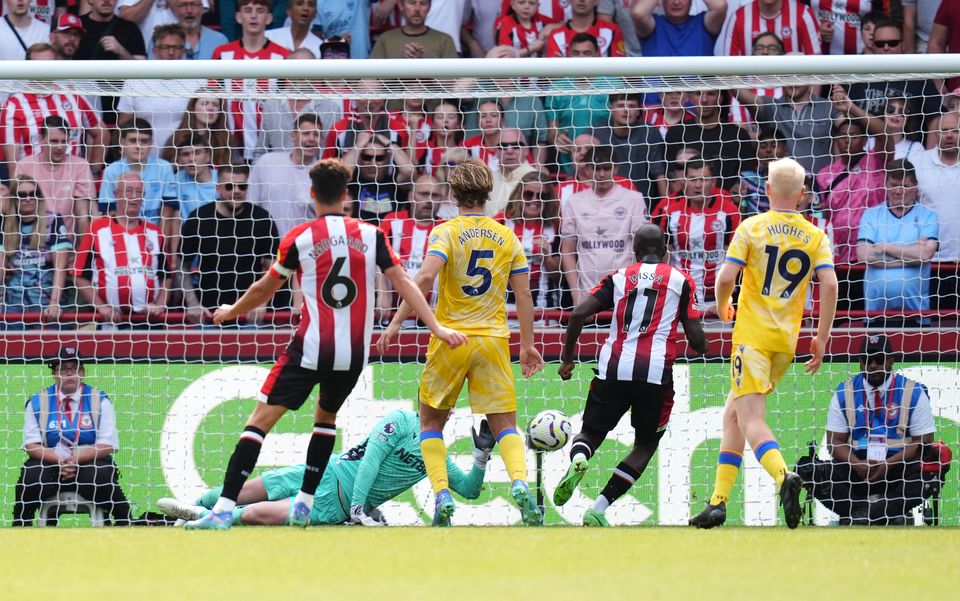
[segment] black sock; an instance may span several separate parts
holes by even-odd
[[[585,455],[588,461],[597,450],[587,438],[579,438],[572,443],[569,454],[571,461],[577,453],[581,453]]]
[[[332,452],[336,438],[336,424],[315,423],[312,436],[307,450],[306,465],[301,490],[304,493],[311,495],[315,494]]]
[[[232,501],[236,501],[245,482],[255,467],[266,433],[258,428],[251,426],[247,426],[242,433],[228,464],[221,496]]]
[[[622,461],[615,469],[613,474],[602,491],[600,492],[611,504],[633,486],[636,480],[640,477],[641,473]]]

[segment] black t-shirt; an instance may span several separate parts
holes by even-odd
[[[939,114],[942,98],[931,80],[903,80],[884,82],[864,82],[851,84],[848,88],[848,97],[861,108],[874,116],[882,116],[885,112],[887,100],[892,97],[904,97],[910,100],[912,111],[922,114],[921,121],[925,123],[931,117]]]
[[[111,52],[106,51],[100,44],[100,39],[106,35],[112,35],[132,55],[147,56],[144,40],[138,26],[130,21],[117,17],[108,22],[96,22],[86,15],[81,18],[85,31],[74,58],[78,60],[119,60],[119,56]]]
[[[383,218],[390,213],[397,211],[406,203],[407,194],[391,181],[382,182],[362,180],[356,175],[349,185],[348,190],[351,197],[355,200],[354,216],[379,226]],[[359,173],[359,169],[355,170]]]
[[[216,212],[216,201],[203,205],[194,211],[183,225],[181,233],[181,249],[184,265],[197,267],[197,292],[201,306],[213,310],[223,304],[233,304],[264,271],[262,259],[271,257],[277,252],[279,237],[276,227],[267,211],[246,202],[243,212],[233,216],[225,216]]]
[[[696,122],[676,124],[668,129],[665,139],[667,147],[666,155],[667,161],[671,163],[676,160],[678,152],[685,147],[696,149],[704,160],[719,163],[722,180],[721,187],[728,189],[738,182],[740,172],[754,161],[756,154],[755,145],[747,133],[735,123],[723,122],[709,129]]]

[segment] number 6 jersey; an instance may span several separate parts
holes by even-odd
[[[439,274],[439,289],[436,316],[442,325],[460,330],[465,334],[509,338],[505,311],[506,289],[510,275],[528,272],[529,266],[520,242],[512,230],[484,215],[461,215],[434,228],[431,234],[427,254],[441,258],[445,263]]]
[[[796,212],[770,210],[742,222],[735,232],[724,260],[744,268],[732,344],[745,344],[754,348],[793,354],[796,348],[807,292],[812,275],[822,269],[833,269],[833,256],[830,243],[825,233]]]
[[[386,239],[384,233],[375,226],[353,218],[327,215],[295,227],[286,234],[280,244],[277,259],[268,273],[278,279],[286,279],[295,272],[303,294],[302,318],[287,351],[294,360],[298,359],[301,367],[314,370],[357,371],[364,367],[368,357],[372,331],[376,269],[386,270],[400,263]]]

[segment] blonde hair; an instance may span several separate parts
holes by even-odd
[[[474,157],[465,161],[453,170],[449,178],[449,183],[453,195],[459,206],[471,208],[482,208],[488,199],[494,185],[492,172],[484,162]]]
[[[805,180],[805,172],[802,166],[796,161],[790,158],[784,158],[772,162],[768,168],[768,182],[767,193],[772,203],[784,204],[792,202],[791,209],[795,209],[802,196]]]
[[[524,201],[522,196],[524,184],[536,183],[540,184],[542,189],[541,196],[541,211],[540,218],[545,225],[555,225],[559,218],[559,205],[554,184],[547,173],[540,171],[531,171],[520,178],[520,185],[515,186],[504,212],[504,217],[512,220],[521,219]]]
[[[18,252],[21,244],[21,218],[17,193],[20,187],[25,184],[33,185],[37,199],[36,220],[34,229],[30,236],[30,248],[36,250],[40,248],[46,234],[48,217],[45,210],[45,202],[38,183],[31,177],[22,175],[17,177],[11,183],[8,196],[4,199],[2,210],[3,216],[3,251],[8,254]]]

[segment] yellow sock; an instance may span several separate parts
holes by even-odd
[[[717,505],[728,501],[742,462],[742,454],[736,451],[724,450],[722,448],[719,454],[715,480],[715,487],[709,505]]]
[[[421,433],[420,440],[420,447],[427,474],[435,493],[449,488],[449,484],[446,463],[447,452],[441,431],[429,430]]]
[[[784,481],[787,470],[787,466],[781,453],[779,445],[776,440],[771,439],[758,444],[754,450],[754,453],[760,463],[769,474],[775,479],[778,489]]]
[[[525,451],[523,441],[515,429],[508,429],[501,432],[498,439],[499,451],[511,481],[519,480],[526,481],[527,475],[525,460]]]

